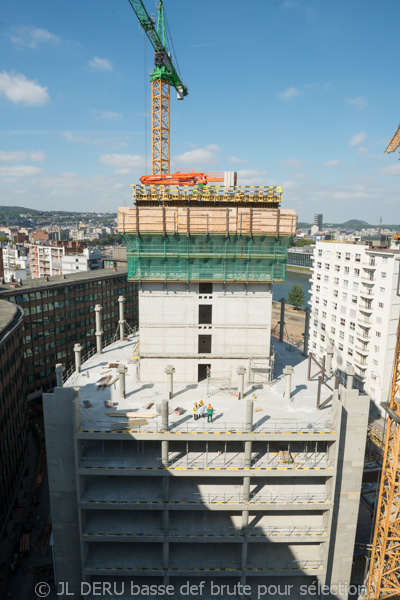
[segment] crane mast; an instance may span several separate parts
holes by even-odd
[[[141,0],[128,0],[149,40],[154,48],[154,70],[150,77],[152,88],[152,175],[158,175],[170,173],[170,86],[172,85],[177,91],[178,99],[182,99],[189,93],[173,63],[167,47],[165,20],[163,1],[159,2],[156,27]]]

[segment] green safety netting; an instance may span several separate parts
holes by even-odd
[[[173,235],[142,234],[138,236],[134,234],[124,234],[124,239],[126,244],[129,280],[206,281],[261,281],[265,282],[284,281],[286,269],[287,249],[291,237],[253,236],[255,237],[235,236],[228,237],[212,235],[185,236],[177,234]]]

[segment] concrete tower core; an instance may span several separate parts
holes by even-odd
[[[134,192],[135,207],[119,209],[119,230],[124,237],[127,249],[128,278],[139,282],[140,376],[142,383],[166,381],[165,367],[173,360],[176,381],[189,384],[201,381],[208,375],[228,378],[236,383],[238,366],[245,366],[248,382],[261,373],[270,378],[273,370],[270,347],[272,294],[272,283],[284,281],[288,246],[297,224],[297,214],[292,210],[280,210],[281,193],[275,188],[223,188],[213,187],[187,192],[172,187],[160,192],[145,186],[136,186]]]

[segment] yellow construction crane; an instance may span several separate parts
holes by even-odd
[[[393,152],[399,147],[400,143],[400,124],[397,130],[390,141],[388,146],[384,152],[389,153]]]
[[[382,600],[391,598],[400,599],[400,318],[399,320],[394,361],[393,378],[389,403],[382,404],[387,413],[385,448],[382,469],[379,497],[376,509],[375,526],[370,561],[366,596],[367,600]],[[394,152],[400,144],[400,125],[384,152]]]

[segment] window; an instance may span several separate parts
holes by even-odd
[[[334,285],[339,285],[339,278],[335,277],[334,280]]]
[[[336,259],[340,260],[341,258],[341,252],[336,252]]]
[[[351,269],[347,266],[344,267],[344,272],[345,274],[349,274],[350,270]]]
[[[350,260],[350,254],[351,253],[347,252],[345,254],[345,260],[348,261]]]
[[[350,335],[349,336],[349,343],[353,344],[354,342],[354,336]]]
[[[375,345],[374,347],[374,351],[377,352],[381,351],[380,350],[380,347]]]
[[[325,323],[321,323],[321,330],[324,331],[326,330],[326,327]]]
[[[388,261],[388,257],[382,257],[382,261],[383,263],[387,263]]]
[[[353,350],[352,348],[348,348],[348,352],[347,350],[348,355],[353,356]]]
[[[336,305],[338,304],[334,302],[332,305],[333,310],[337,310],[338,305]]]
[[[323,299],[323,306],[326,307],[327,305],[327,300],[325,299]],[[326,289],[325,287],[324,290]]]
[[[360,262],[361,260],[361,254],[355,254],[355,260],[356,262]]]
[[[340,272],[340,265],[335,265],[335,272]]]
[[[314,327],[318,327],[318,320],[314,320],[313,323]]]
[[[320,335],[320,339],[323,343],[325,340],[325,335],[323,334]]]
[[[378,364],[378,360],[374,359],[373,358],[373,362],[372,360],[374,366],[378,366],[379,362]]]
[[[315,310],[314,308],[314,312],[315,316],[318,316],[319,312],[320,311],[316,308]]]
[[[333,297],[338,297],[338,290],[333,290]]]
[[[315,329],[313,332],[313,337],[317,338],[315,337],[317,337],[317,332]]]
[[[342,295],[342,300],[346,302],[348,298],[348,294],[345,292],[343,292]]]
[[[344,339],[344,331],[340,330],[339,333],[339,337],[340,339]]]
[[[324,282],[329,282],[329,277],[330,276],[326,275],[324,277]]]
[[[360,269],[356,268],[354,270],[354,276],[357,277],[360,275]]]
[[[331,332],[334,336],[336,331],[335,328],[335,327],[331,327]]]
[[[316,277],[317,281],[320,281],[321,279],[321,274],[318,273]]]
[[[345,326],[346,321],[344,320],[346,319],[342,318],[340,320],[340,324],[341,326]]]
[[[379,290],[381,294],[384,294],[385,292],[385,288],[384,287],[380,287]]]
[[[353,282],[352,290],[353,289],[355,291],[357,291],[359,289],[359,285],[358,282]]]
[[[377,331],[376,333],[376,337],[380,338],[381,336],[381,332]]]
[[[336,322],[337,318],[336,315],[333,314],[331,318],[332,322]]]
[[[345,289],[348,288],[349,281],[347,280],[343,280],[343,286]]]
[[[326,319],[327,315],[327,314],[324,310],[322,313],[322,318],[325,319]]]
[[[316,285],[316,291],[319,292],[320,292],[320,285]]]
[[[318,256],[322,256],[322,249],[318,249]]]
[[[339,351],[343,351],[343,344],[341,343],[339,343],[338,346]]]
[[[353,330],[354,332],[355,328],[355,323],[350,321],[349,326],[350,330]]]
[[[387,273],[385,272],[381,272],[381,277],[382,279],[386,279],[387,275]]]
[[[384,303],[380,302],[378,304],[379,309],[380,308],[384,308]]]
[[[322,263],[321,262],[317,262],[317,268],[320,268],[318,269],[322,268]]]
[[[325,270],[329,270],[330,268],[330,267],[329,263],[325,263]]]
[[[352,294],[351,300],[353,304],[357,304],[357,296],[353,295]]]
[[[316,344],[317,343],[313,342],[313,348],[316,349]]]

